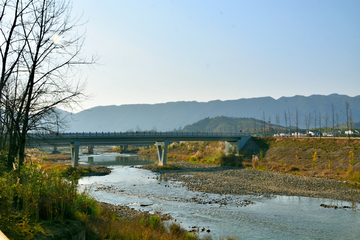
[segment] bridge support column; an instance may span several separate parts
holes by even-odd
[[[52,153],[53,154],[58,154],[61,153],[57,150],[57,146],[54,146]]]
[[[122,152],[127,152],[128,150],[128,145],[123,145],[122,148]]]
[[[167,147],[168,149],[169,142],[168,140],[164,140],[164,142],[156,142],[156,146],[158,155],[159,162],[158,164],[159,166],[163,166],[166,165],[167,151]]]
[[[71,158],[72,166],[74,167],[78,166],[79,152],[79,150],[80,142],[76,141],[72,143],[70,143],[71,151]]]
[[[238,141],[234,142],[225,142],[225,154],[227,155],[234,151],[236,155],[239,154],[239,150],[242,149],[247,142],[251,137],[252,136],[242,136]]]
[[[90,154],[94,154],[94,146],[89,146],[87,147],[88,151],[87,153]]]

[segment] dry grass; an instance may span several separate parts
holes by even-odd
[[[222,142],[182,142],[178,144],[171,144],[168,149],[168,159],[190,161],[196,163],[203,163],[241,167],[249,167],[271,171],[276,171],[307,176],[333,178],[360,182],[360,140],[336,139],[324,138],[320,139],[312,138],[251,138],[258,150],[250,149],[241,150],[240,156],[225,156],[224,152],[225,144]],[[141,149],[138,153],[156,158],[157,154],[155,147],[148,149]],[[259,156],[258,160],[253,160],[253,154]],[[351,167],[352,172],[348,172]],[[349,154],[351,150],[353,155]]]
[[[298,175],[313,176],[317,177],[339,179],[360,182],[360,140],[335,139],[295,138],[254,138],[254,140],[260,148],[257,154],[259,154],[261,149],[264,153],[264,157],[260,163],[263,168],[269,170],[290,173],[294,173]]]
[[[90,219],[86,222],[89,231],[94,233],[97,237],[96,239],[115,239],[154,240],[158,239],[160,240],[175,239],[173,240],[182,239],[198,239],[197,236],[188,232],[176,224],[172,224],[169,229],[166,229],[160,218],[155,215],[151,215],[137,218],[133,221],[127,221],[119,218],[110,210],[105,208],[101,208],[100,214],[95,217],[97,218]]]

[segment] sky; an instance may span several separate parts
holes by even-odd
[[[334,93],[356,96],[360,94],[360,0],[327,0],[323,1],[309,0],[177,0],[173,1],[133,0],[74,0],[72,13],[77,16],[82,15],[83,26],[79,27],[79,32],[85,32],[86,37],[82,53],[84,57],[98,56],[98,63],[90,67],[85,66],[80,69],[82,78],[86,83],[86,94],[92,97],[81,103],[82,110],[97,106],[133,104],[150,104],[181,101],[194,101],[205,102],[213,100],[226,100],[269,96],[277,99],[283,96],[303,95],[308,96],[315,94],[328,95]]]

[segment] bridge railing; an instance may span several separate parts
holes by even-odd
[[[205,136],[213,137],[217,137],[221,136],[228,137],[232,137],[243,136],[243,134],[237,133],[232,133],[224,132],[226,133],[218,132],[72,132],[66,133],[36,133],[28,134],[29,138],[39,139],[44,138],[44,139],[65,138],[86,138],[117,137],[155,137],[160,136],[175,137],[179,136],[180,137],[192,136],[207,137]]]

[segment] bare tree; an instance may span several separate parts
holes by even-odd
[[[284,110],[284,114],[285,126],[285,134],[287,131],[287,122],[288,120],[286,110]]]
[[[271,115],[269,115],[268,118],[268,123],[269,133],[269,137],[271,137]]]
[[[276,119],[277,131],[278,135],[280,132],[280,114],[278,113],[276,115]]]
[[[94,59],[87,61],[80,56],[84,38],[76,33],[76,28],[79,23],[78,19],[71,19],[71,6],[69,0],[10,0],[6,3],[11,3],[18,8],[14,11],[21,12],[16,19],[18,30],[13,32],[17,34],[17,41],[11,43],[11,48],[19,55],[16,62],[17,71],[11,70],[11,64],[7,72],[10,76],[11,82],[7,81],[5,85],[9,94],[6,98],[6,107],[10,110],[5,112],[13,112],[11,118],[11,132],[9,150],[8,165],[13,162],[17,153],[19,157],[19,165],[21,166],[25,157],[25,148],[26,136],[29,131],[54,128],[58,121],[52,121],[57,114],[55,107],[61,106],[70,107],[78,102],[82,95],[83,86],[78,80],[74,81],[77,70],[76,66],[94,63]]]
[[[256,120],[257,119],[253,118],[254,132],[255,135],[256,133],[257,127]]]
[[[263,111],[262,114],[262,128],[263,136],[267,135],[266,134],[266,130],[265,125],[266,127],[265,123],[266,125],[266,118],[265,111]]]
[[[336,113],[336,121],[337,131],[336,131],[338,135],[340,121],[338,113]]]
[[[326,113],[325,114],[323,117],[325,125],[325,131],[329,132],[328,131],[328,127],[329,119],[329,115],[330,114]]]
[[[322,119],[321,111],[319,109],[319,119],[318,117],[319,123],[319,128],[320,140],[322,136],[322,130],[321,132],[322,128],[321,130],[322,124],[320,123],[322,123],[321,119]]]
[[[354,135],[353,126],[352,109],[350,109],[350,130],[352,133],[352,135]]]
[[[351,122],[350,117],[350,105],[348,101],[346,99],[345,106],[345,112],[342,113],[344,114],[346,119],[346,124],[348,133],[348,137],[350,140],[350,120]]]
[[[0,29],[1,33],[0,40],[1,67],[0,84],[0,109],[2,109],[0,116],[0,135],[1,133],[0,142],[1,140],[0,146],[6,145],[8,135],[8,129],[11,120],[11,116],[5,114],[8,113],[13,116],[13,114],[6,110],[8,102],[10,98],[9,93],[9,87],[7,87],[8,82],[16,78],[17,72],[25,46],[23,35],[19,34],[21,26],[20,22],[21,20],[21,16],[25,14],[31,2],[29,1],[24,3],[19,0],[16,1],[12,0],[5,0],[0,5],[2,9],[0,16]]]
[[[317,114],[315,110],[314,111],[314,127],[315,131],[317,130]],[[316,132],[315,132],[315,136],[316,136]]]
[[[291,136],[291,125],[292,117],[292,113],[288,107],[288,116],[289,124],[290,138]]]
[[[297,107],[295,113],[295,117],[296,131],[296,135],[298,138],[299,130],[299,113]]]
[[[308,133],[310,129],[310,126],[312,122],[312,114],[310,110],[308,114],[305,114],[305,122],[307,135],[309,135]]]
[[[332,132],[334,139],[335,137],[335,107],[333,102],[332,104]]]

